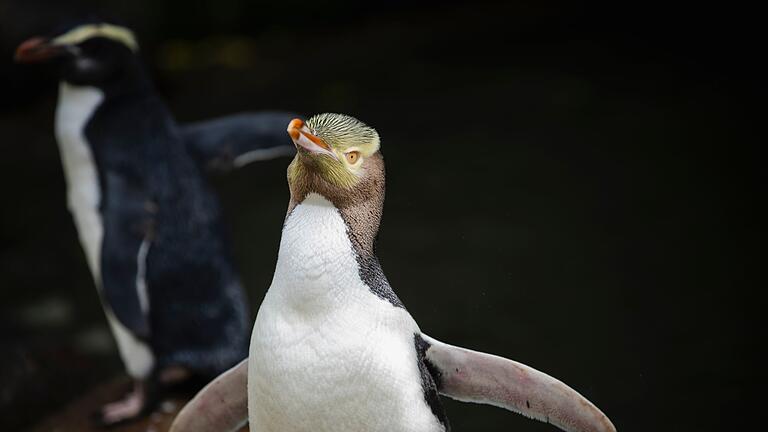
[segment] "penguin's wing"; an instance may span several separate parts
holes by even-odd
[[[266,111],[243,113],[182,125],[180,129],[185,145],[201,167],[221,171],[226,171],[243,166],[255,161],[266,160],[295,154],[295,147],[286,131],[289,121],[300,116],[287,112]]]
[[[118,320],[136,336],[142,339],[148,339],[150,331],[148,312],[150,307],[145,276],[147,256],[149,252],[152,225],[151,202],[129,185],[125,180],[114,174],[106,173],[105,177],[106,191],[102,212],[103,216],[104,231],[101,252],[101,265],[100,270],[102,293],[102,299],[112,311]]]
[[[550,423],[567,432],[616,432],[615,428],[609,419],[595,406],[577,392],[558,380],[523,364],[500,357],[449,345],[422,334],[421,336],[427,345],[425,352],[426,362],[435,379],[439,393],[460,401],[488,404],[507,409],[525,416]]]
[[[206,386],[190,401],[185,405],[176,417],[171,425],[170,432],[231,432],[236,431],[246,425],[248,420],[247,391],[248,358],[222,374]]]

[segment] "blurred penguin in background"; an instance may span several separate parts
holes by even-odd
[[[242,114],[179,127],[157,94],[137,55],[139,46],[131,29],[105,22],[93,21],[72,26],[49,37],[35,37],[19,45],[15,56],[18,63],[45,63],[56,69],[60,84],[55,120],[55,131],[66,179],[68,204],[109,324],[128,374],[134,379],[133,390],[119,400],[104,405],[95,413],[96,421],[104,426],[122,423],[150,413],[163,395],[176,388],[204,383],[242,360],[247,355],[250,318],[247,302],[232,260],[217,198],[203,176],[203,167],[239,167],[247,163],[295,153],[293,144],[285,135],[285,124],[296,114],[275,112]]]

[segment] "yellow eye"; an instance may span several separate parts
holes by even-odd
[[[346,159],[349,164],[353,164],[357,162],[360,156],[360,152],[356,151],[355,151],[350,152],[345,154]]]

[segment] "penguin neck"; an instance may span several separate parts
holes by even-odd
[[[128,96],[145,95],[154,93],[152,81],[140,62],[137,58],[131,58],[121,62],[119,66],[116,66],[114,72],[100,76],[85,76],[75,71],[64,71],[61,76],[63,82],[76,87],[97,87],[105,96],[105,100],[108,101],[114,98],[118,98]]]
[[[98,173],[91,148],[86,139],[85,126],[104,99],[104,93],[94,87],[76,87],[62,82],[60,89],[60,96],[56,112],[55,131],[67,187],[68,206],[73,215],[80,239],[85,251],[94,278],[98,284],[100,277],[99,252],[103,235],[103,229],[99,210],[101,195]]]
[[[306,312],[316,312],[323,313],[356,298],[360,298],[371,294],[359,276],[359,267],[356,248],[348,226],[339,209],[328,198],[316,193],[311,193],[295,206],[287,217],[283,230],[274,281],[270,290],[290,304]]]
[[[347,235],[356,254],[361,257],[375,258],[375,243],[379,227],[381,211],[381,205],[373,200],[340,205],[324,195],[316,192],[311,192],[304,197],[300,203],[292,199],[290,204],[287,218],[291,216],[296,207],[301,204],[315,206],[318,201],[326,202],[332,211],[337,212],[341,217],[345,225]]]
[[[290,182],[291,200],[283,231],[277,269],[275,275],[275,291],[292,293],[284,298],[292,299],[294,305],[316,305],[315,310],[327,310],[339,304],[339,299],[361,298],[373,295],[395,307],[404,308],[403,304],[391,288],[375,254],[375,241],[383,208],[384,192],[383,162],[380,157],[371,170],[355,191],[346,191],[325,187],[325,194],[310,185],[318,179],[307,181],[294,179]]]
[[[86,126],[98,108],[104,103],[105,95],[103,91],[97,87],[73,85],[65,81],[61,81],[59,87],[59,94],[55,118],[55,133],[61,152],[61,158],[73,157],[75,153],[82,153],[87,150],[88,144],[84,134]]]
[[[57,110],[57,129],[60,114],[64,115],[67,125],[62,125],[74,132],[80,133],[98,110],[111,106],[128,106],[137,101],[154,95],[151,81],[137,60],[124,63],[117,73],[112,75],[107,79],[93,82],[85,81],[82,77],[63,75],[59,85],[59,96]],[[76,114],[77,119],[69,117],[70,114]],[[154,113],[145,112],[145,115],[154,115]],[[84,113],[88,115],[83,118]]]
[[[150,153],[173,151],[175,156],[183,157],[183,145],[179,140],[178,131],[173,117],[159,98],[146,88],[127,90],[123,92],[111,92],[103,87],[74,85],[66,81],[61,81],[55,122],[56,136],[64,159],[67,152],[82,152],[84,143],[100,169],[106,168],[106,156],[118,154],[124,159],[121,163],[146,159],[161,160],[159,156]],[[163,141],[164,146],[148,146],[153,141]]]
[[[297,205],[301,204],[309,197],[314,195],[319,196],[331,203],[341,216],[347,227],[347,233],[356,253],[360,257],[368,259],[375,259],[375,244],[383,211],[385,191],[384,165],[383,158],[380,153],[376,153],[368,161],[368,170],[365,176],[353,190],[345,190],[331,186],[322,178],[306,168],[297,171],[298,175],[289,183],[291,195],[288,211],[288,217]],[[292,164],[301,164],[298,155]]]

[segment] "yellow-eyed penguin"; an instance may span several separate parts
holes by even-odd
[[[609,419],[585,398],[561,382],[527,366],[499,357],[448,345],[424,335],[388,283],[373,249],[382,213],[385,187],[384,165],[377,132],[356,119],[342,114],[319,114],[305,123],[297,119],[290,123],[288,131],[299,151],[287,172],[291,195],[273,282],[259,310],[251,338],[249,359],[209,384],[180,412],[171,430],[175,432],[205,432],[234,430],[245,423],[247,393],[247,413],[251,432],[355,431],[396,431],[433,432],[450,430],[438,393],[462,401],[491,404],[550,423],[566,431],[593,432],[616,431]]]

